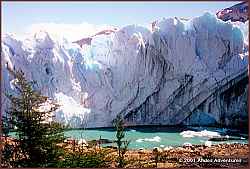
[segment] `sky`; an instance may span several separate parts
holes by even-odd
[[[202,15],[206,10],[213,13],[224,8],[229,7],[240,2],[241,1],[230,1],[210,2],[206,1],[202,2],[156,2],[152,1],[150,2],[2,2],[2,24],[1,28],[3,33],[13,33],[18,36],[22,36],[25,34],[43,29],[56,33],[63,32],[66,36],[70,36],[74,39],[81,34],[85,36],[103,28],[106,28],[108,25],[120,27],[131,24],[137,24],[146,26],[155,20],[163,18],[174,17],[178,17],[191,18]]]

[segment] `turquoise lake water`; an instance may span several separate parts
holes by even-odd
[[[187,130],[192,131],[198,132],[202,131],[205,132],[209,131],[216,132],[223,136],[228,135],[228,136],[236,138],[237,140],[222,141],[218,142],[212,141],[212,144],[227,143],[243,143],[248,144],[248,135],[246,134],[239,135],[240,131],[235,131],[233,132],[228,130],[216,128],[205,128],[197,127],[187,128],[165,127],[138,127],[134,128],[130,128],[126,130],[126,134],[125,138],[131,141],[129,148],[134,149],[144,148],[145,149],[151,149],[155,147],[160,147],[173,146],[171,147],[181,146],[187,142],[193,144],[203,144],[210,138],[206,136],[196,136],[189,138],[183,137],[180,133]],[[108,128],[103,129],[76,129],[65,131],[65,135],[72,138],[79,139],[83,138],[88,141],[93,140],[97,140],[101,137],[103,139],[115,140],[115,135],[116,133],[114,129]],[[111,145],[116,146],[112,143],[103,145],[104,146]]]

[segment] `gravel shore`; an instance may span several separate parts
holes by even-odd
[[[152,151],[146,150],[135,150],[127,152],[127,159],[133,159],[136,163],[136,161],[140,161],[129,167],[144,167],[146,166],[141,164],[149,165],[151,167],[156,167],[156,160],[157,162],[157,167],[162,168],[169,168],[178,167],[176,168],[185,167],[225,167],[229,168],[242,167],[248,167],[248,161],[249,149],[248,144],[240,144],[225,144],[213,145],[209,147],[202,145],[185,146],[181,147],[171,148],[168,150],[164,150],[158,149],[157,153]],[[158,153],[158,160],[155,159]]]
[[[200,167],[207,168],[211,167],[222,168],[231,168],[248,167],[249,148],[248,144],[232,143],[234,144],[221,144],[205,146],[206,145],[189,145],[178,147],[156,148],[153,150],[146,149],[134,150],[128,150],[125,155],[125,158],[127,162],[126,168],[143,168],[147,167],[154,168],[169,168],[196,167],[194,168]],[[73,144],[70,142],[59,144],[62,146],[64,145],[66,151],[71,151]],[[115,157],[117,156],[117,151],[115,147],[105,148],[110,151],[110,156]],[[100,149],[100,147],[98,146],[91,147],[87,146],[83,146],[85,152],[91,149]],[[15,144],[12,138],[7,139],[10,144]],[[115,160],[113,163],[110,167],[115,167]],[[76,146],[80,146],[78,143]]]

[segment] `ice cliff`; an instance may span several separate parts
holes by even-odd
[[[248,54],[248,23],[239,26],[229,22],[223,22],[210,13],[205,13],[204,15],[185,21],[175,18],[162,19],[156,23],[156,29],[153,31],[143,26],[133,25],[126,26],[109,35],[100,35],[93,38],[91,44],[80,47],[76,44],[69,42],[65,39],[60,41],[52,38],[47,32],[38,32],[32,37],[21,41],[10,35],[2,36],[2,49],[1,53],[2,71],[2,95],[6,92],[16,92],[12,85],[13,81],[6,68],[8,66],[13,69],[21,69],[29,80],[36,80],[35,88],[44,94],[57,100],[62,107],[55,114],[55,120],[69,124],[73,127],[102,127],[111,126],[112,121],[118,113],[122,113],[126,120],[128,125],[159,124],[171,125],[180,124],[197,124],[205,125],[222,123],[228,125],[236,122],[230,118],[235,115],[239,116],[238,120],[247,116],[247,112],[239,110],[247,100],[246,94],[247,86],[244,80],[247,76]],[[235,91],[230,92],[233,85],[240,83],[242,90],[235,97]],[[2,104],[6,109],[8,102],[3,95]],[[226,101],[223,96],[232,100]]]

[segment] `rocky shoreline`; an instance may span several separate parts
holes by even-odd
[[[125,158],[127,162],[126,168],[139,168],[152,167],[163,168],[202,167],[208,168],[209,167],[223,168],[227,168],[248,167],[249,145],[248,144],[232,143],[233,144],[226,143],[228,144],[206,145],[185,145],[177,147],[170,147],[160,148],[158,147],[152,150],[147,149],[133,150],[129,149],[125,154]],[[105,149],[109,151],[109,156],[116,157],[117,155],[117,151],[116,147],[101,147],[100,144],[96,144],[84,141],[84,140],[79,141],[75,140],[65,140],[65,142],[58,145],[64,147],[66,151],[71,151],[72,147],[75,146],[83,148],[83,152],[87,152],[95,148],[95,151],[99,151],[101,149]],[[15,143],[14,139],[9,137],[6,141],[12,144]],[[110,167],[115,167],[115,161],[114,161]],[[101,145],[108,140],[103,139]]]
[[[209,167],[230,168],[244,167],[248,167],[249,148],[248,144],[234,143],[228,144],[230,143],[222,143],[224,144],[208,145],[195,145],[187,144],[182,146],[176,147],[171,147],[171,146],[163,148],[156,147],[154,150],[144,149],[135,150],[137,149],[130,150],[125,154],[126,158],[129,163],[126,167],[133,168],[151,167],[164,168],[201,167],[205,167],[205,168]],[[113,151],[116,156],[116,147],[109,146],[105,147]]]
[[[128,152],[127,157],[135,160],[136,161],[152,161],[154,167],[164,168],[168,168],[177,167],[177,168],[184,167],[225,167],[229,168],[236,167],[247,167],[248,163],[249,149],[248,144],[242,144],[236,143],[232,144],[221,144],[208,146],[202,145],[185,146],[173,148],[163,150],[159,148],[157,152],[158,156],[158,160],[157,165],[154,158],[155,154],[154,151],[144,150],[136,150]],[[141,166],[137,165],[136,168]],[[129,166],[132,167],[134,166]]]

